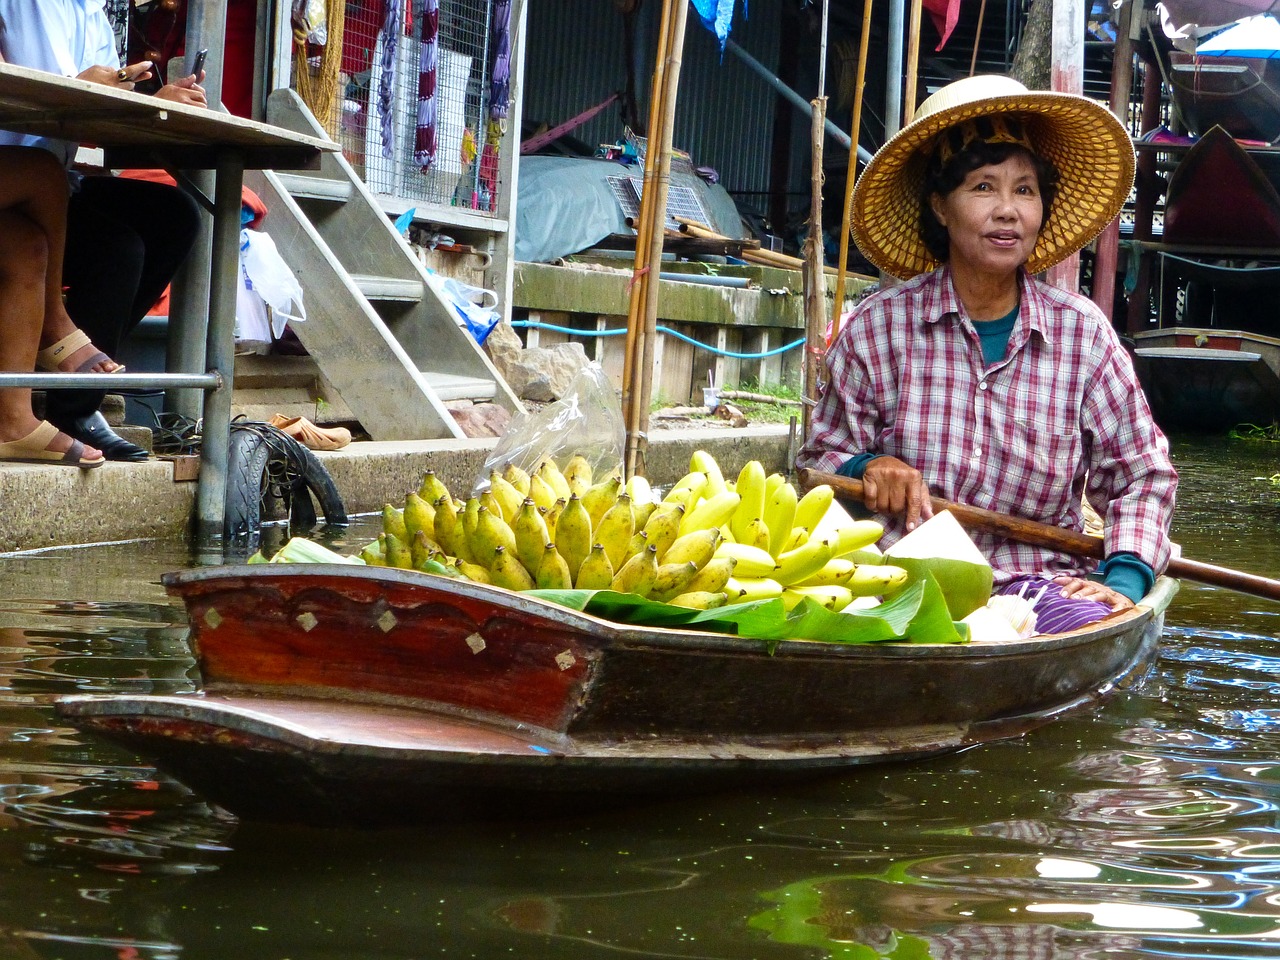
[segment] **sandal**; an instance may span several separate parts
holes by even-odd
[[[91,368],[104,361],[115,362],[108,355],[98,350],[74,370],[63,370],[60,366],[61,360],[86,346],[93,346],[92,341],[82,330],[77,329],[48,348],[37,351],[37,367],[48,372],[59,373],[82,373],[91,372]],[[126,370],[122,364],[109,373],[122,373]]]
[[[0,462],[30,463],[75,466],[81,469],[89,469],[101,466],[106,458],[101,453],[94,460],[84,457],[85,444],[74,439],[66,451],[49,450],[49,444],[61,433],[49,421],[42,421],[31,433],[21,439],[0,443]]]
[[[350,431],[344,427],[335,427],[327,428],[319,427],[304,417],[287,418],[280,414],[275,414],[268,423],[286,435],[298,441],[311,450],[328,451],[340,449],[351,443],[352,437]]]

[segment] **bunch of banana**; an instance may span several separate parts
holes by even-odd
[[[696,609],[734,602],[781,597],[789,610],[807,597],[833,610],[843,609],[856,597],[892,594],[906,583],[906,571],[892,566],[856,563],[847,556],[877,541],[884,530],[873,521],[824,523],[834,495],[830,487],[819,486],[802,496],[780,475],[767,476],[759,460],[747,463],[734,480],[726,480],[714,457],[700,449],[691,457],[690,471],[658,502],[642,476],[624,483],[616,470],[598,479],[586,457],[574,456],[562,466],[545,457],[529,473],[512,464],[490,474],[488,491],[465,501],[454,499],[430,470],[417,491],[406,496],[403,507],[384,506],[383,535],[360,551],[366,562],[443,572],[512,589],[612,589]]]

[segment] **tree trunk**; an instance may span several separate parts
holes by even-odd
[[[1011,75],[1031,90],[1050,90],[1052,83],[1052,19],[1053,7],[1052,0],[1032,0],[1018,49],[1015,54],[1011,68]]]

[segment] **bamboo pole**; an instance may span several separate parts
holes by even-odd
[[[625,473],[628,478],[634,473],[641,426],[639,386],[646,378],[640,363],[644,353],[645,332],[644,328],[645,304],[649,289],[643,281],[648,271],[654,231],[654,192],[647,188],[652,181],[657,155],[653,148],[653,134],[657,130],[664,112],[665,75],[673,0],[664,0],[653,76],[651,81],[649,121],[646,136],[644,189],[641,199],[632,278],[629,289],[629,305],[623,374],[623,403],[626,432]]]
[[[820,95],[812,101],[813,112],[811,126],[811,187],[810,224],[805,246],[803,279],[806,331],[804,374],[804,391],[807,398],[816,404],[822,351],[825,340],[825,323],[827,316],[824,299],[826,286],[823,259],[822,224],[823,144],[827,97]],[[813,404],[808,403],[804,406],[803,429],[807,439]]]
[[[919,53],[922,13],[922,0],[912,0],[908,28],[908,56],[905,73],[906,87],[903,105],[904,118],[903,122],[904,126],[912,121],[916,109]]]
[[[847,263],[851,226],[853,193],[857,174],[858,148],[865,81],[866,65],[868,57],[870,28],[873,0],[864,0],[864,5],[860,39],[856,86],[851,123],[851,143],[846,176],[841,229],[839,258],[837,266],[837,281],[832,313],[830,342],[834,340],[839,332],[843,310],[845,287],[847,276]]]
[[[663,81],[663,111],[655,147],[655,131],[650,130],[647,151],[658,150],[654,180],[645,184],[645,193],[654,192],[652,212],[655,223],[660,216],[664,224],[670,177],[670,167],[673,127],[687,17],[688,3],[683,0],[676,0],[672,14]],[[640,385],[639,407],[636,418],[637,423],[629,442],[628,474],[644,473],[643,454],[647,444],[647,436],[654,370],[656,331],[659,294],[659,271],[653,267],[661,262],[665,230],[654,227],[652,233],[647,270],[640,281],[645,287],[643,349],[636,352],[640,362],[635,381]]]
[[[981,33],[984,19],[987,0],[981,0],[975,34],[974,43],[969,74],[970,78],[975,75],[976,67],[980,44]]]

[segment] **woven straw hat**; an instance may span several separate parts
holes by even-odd
[[[995,114],[1017,114],[1036,153],[1053,163],[1061,174],[1057,194],[1025,269],[1035,274],[1066,259],[1098,235],[1119,213],[1133,183],[1135,160],[1133,146],[1125,129],[1109,110],[1089,99],[1071,94],[1027,90],[1021,83],[1004,76],[973,76],[949,84],[924,101],[913,120],[875,154],[856,183],[853,197],[852,232],[858,247],[873,265],[903,280],[940,266],[924,245],[920,232],[920,195],[927,165],[938,133],[962,121]]]

